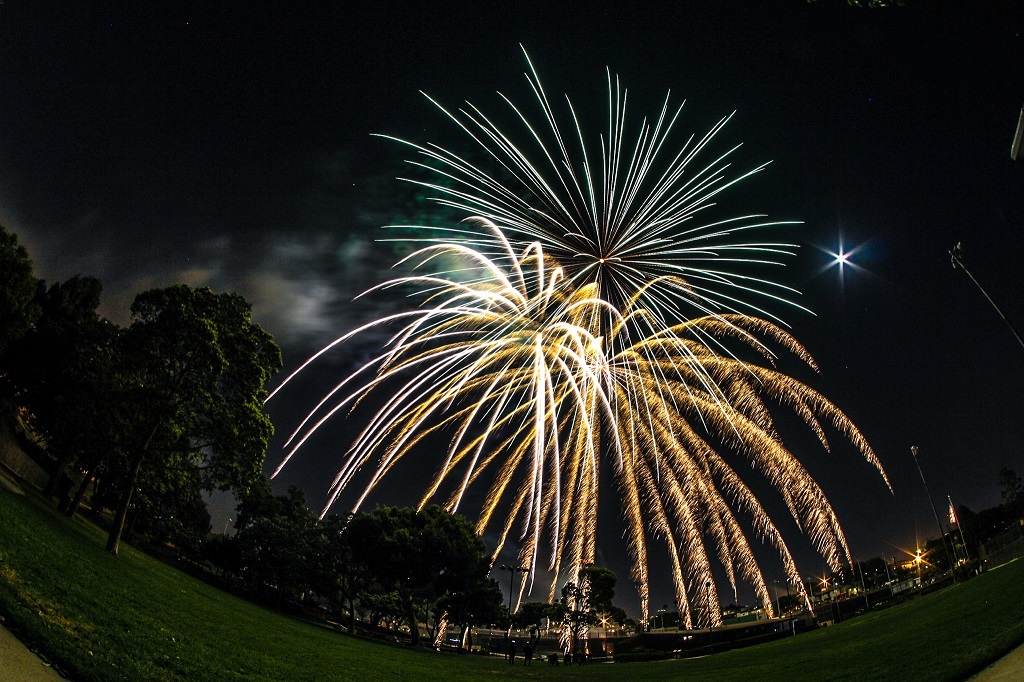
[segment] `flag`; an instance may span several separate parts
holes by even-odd
[[[951,524],[958,524],[958,522],[955,509],[950,499],[949,506],[949,520]]]

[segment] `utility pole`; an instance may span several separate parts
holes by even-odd
[[[1007,325],[1020,345],[1024,348],[1024,340],[1021,335],[999,307],[964,264],[963,258],[962,245],[959,241],[949,252],[951,257],[951,261],[954,269],[959,267],[971,280],[978,288]]]
[[[511,635],[511,631],[513,624],[512,602],[514,590],[515,576],[517,572],[525,574],[529,572],[529,568],[506,565],[502,565],[498,568],[503,571],[510,571],[510,577],[509,614],[509,624],[505,636],[505,649],[508,653],[508,646]]]
[[[943,530],[934,504],[929,492],[925,478],[918,459],[919,448],[916,446],[911,446],[912,455],[919,472],[925,491],[930,506],[939,531],[943,549],[953,575],[954,582],[956,582],[956,575],[953,561],[946,543],[945,534]]]

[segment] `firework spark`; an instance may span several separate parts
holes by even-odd
[[[439,177],[437,182],[406,179],[435,193],[436,203],[495,222],[510,239],[544,244],[547,254],[562,264],[574,282],[597,282],[599,296],[619,307],[643,291],[645,305],[665,317],[685,318],[717,311],[745,312],[776,319],[762,303],[784,301],[797,292],[773,280],[750,275],[755,266],[774,268],[795,252],[794,244],[747,238],[768,228],[798,224],[792,221],[772,221],[758,214],[704,220],[720,194],[764,169],[767,163],[733,175],[730,158],[740,145],[714,155],[712,144],[732,116],[723,117],[701,136],[689,135],[678,148],[671,145],[683,109],[667,96],[655,120],[642,119],[632,136],[627,115],[628,91],[608,72],[608,128],[596,144],[585,136],[571,102],[566,100],[569,124],[561,124],[528,56],[529,72],[525,74],[543,120],[533,124],[522,110],[502,95],[528,144],[522,146],[473,104],[453,112],[427,97],[476,143],[488,163],[473,163],[438,145],[421,145],[389,137],[418,152],[409,163]],[[501,243],[476,230],[419,225],[410,227],[435,231],[427,240],[468,242],[484,252],[501,254]],[[684,298],[671,284],[681,279],[686,283]]]
[[[437,182],[414,181],[434,191],[438,202],[474,216],[456,228],[427,228],[422,248],[404,260],[420,273],[381,284],[370,292],[410,285],[421,307],[377,320],[338,339],[297,370],[343,341],[374,327],[398,327],[380,355],[332,389],[293,433],[283,465],[331,416],[388,387],[390,400],[373,416],[347,452],[332,486],[329,508],[361,470],[377,459],[355,509],[398,463],[426,439],[447,437],[450,443],[420,504],[442,495],[449,510],[460,509],[471,486],[487,484],[476,531],[501,526],[494,556],[514,537],[522,564],[531,568],[530,590],[542,555],[553,577],[547,596],[553,600],[559,576],[572,579],[595,558],[600,478],[610,473],[620,494],[634,579],[645,620],[648,614],[651,543],[661,541],[670,561],[677,605],[686,625],[721,623],[713,565],[721,567],[733,589],[749,583],[768,613],[774,608],[749,534],[775,550],[792,586],[808,600],[790,551],[772,519],[736,468],[747,464],[777,491],[793,517],[834,571],[851,560],[846,541],[829,499],[781,439],[771,407],[794,411],[828,448],[826,426],[844,436],[889,481],[865,438],[839,409],[813,389],[774,368],[776,347],[815,367],[809,353],[784,329],[765,303],[789,303],[793,290],[753,273],[779,266],[795,246],[746,236],[786,224],[755,215],[705,220],[719,194],[763,168],[729,176],[731,149],[699,166],[728,117],[674,149],[669,143],[682,109],[665,102],[658,116],[627,134],[626,92],[609,73],[609,129],[592,148],[568,103],[572,126],[562,127],[531,63],[527,77],[543,116],[536,126],[506,98],[531,147],[524,149],[474,106],[446,113],[478,144],[488,162],[475,165],[438,146],[410,144],[420,155],[412,163],[440,175]]]
[[[536,244],[517,254],[506,241],[507,268],[462,245],[431,245],[405,259],[423,269],[444,258],[454,270],[394,279],[373,289],[413,286],[426,305],[418,310],[381,319],[338,340],[337,344],[371,327],[397,324],[399,329],[379,356],[339,384],[314,409],[288,440],[292,449],[275,474],[315,431],[338,411],[354,405],[379,386],[399,386],[386,406],[376,413],[353,444],[334,481],[328,509],[361,468],[377,456],[376,470],[355,506],[356,510],[390,469],[425,438],[438,433],[452,437],[448,453],[420,505],[433,498],[446,480],[462,472],[445,505],[457,509],[467,488],[486,473],[494,475],[476,527],[480,533],[487,528],[502,499],[511,499],[496,556],[521,515],[531,573],[536,567],[537,545],[549,525],[553,526],[552,537],[565,541],[565,528],[591,528],[587,536],[577,536],[575,556],[592,554],[597,475],[600,440],[595,433],[597,414],[613,418],[594,369],[600,367],[601,339],[592,333],[590,322],[616,310],[593,295],[594,286],[575,287]],[[552,569],[557,571],[561,545],[552,544]],[[499,241],[501,233],[481,219]]]

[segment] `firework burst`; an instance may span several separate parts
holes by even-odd
[[[319,427],[340,410],[351,407],[380,386],[399,387],[354,442],[333,483],[328,509],[362,467],[377,457],[376,468],[355,506],[355,510],[394,465],[426,438],[437,435],[451,438],[447,455],[421,502],[421,507],[438,494],[443,482],[458,478],[445,503],[449,509],[457,509],[468,487],[486,474],[493,476],[476,528],[481,533],[488,527],[502,499],[510,502],[495,556],[500,552],[518,517],[523,519],[524,556],[535,570],[538,544],[544,536],[552,541],[550,567],[557,575],[567,530],[573,529],[574,558],[591,558],[595,539],[598,455],[597,416],[614,419],[595,370],[601,367],[601,339],[592,332],[592,320],[617,311],[593,294],[594,286],[575,287],[536,243],[516,254],[506,241],[505,267],[463,245],[431,245],[406,257],[415,269],[428,268],[442,259],[454,269],[394,279],[370,291],[410,286],[424,304],[419,310],[383,318],[338,339],[332,346],[374,327],[398,326],[382,353],[327,394],[288,440],[291,450],[275,474]],[[484,220],[478,221],[501,241],[501,233]]]
[[[336,340],[295,372],[341,342],[373,328],[396,328],[380,354],[331,390],[294,432],[282,467],[329,417],[388,387],[390,398],[355,439],[334,479],[328,509],[364,467],[373,470],[355,505],[356,510],[396,464],[428,439],[447,438],[449,444],[420,505],[442,495],[449,510],[464,508],[466,492],[475,485],[487,490],[476,516],[478,533],[497,525],[496,556],[513,541],[533,583],[542,557],[552,576],[547,598],[553,599],[560,576],[573,579],[595,556],[600,478],[610,473],[619,492],[643,619],[648,615],[651,544],[664,543],[677,603],[685,623],[719,624],[721,617],[712,566],[719,566],[735,592],[739,583],[750,584],[768,613],[774,609],[750,535],[776,551],[791,585],[807,600],[793,557],[776,524],[736,468],[747,465],[778,492],[796,522],[834,571],[851,560],[846,541],[829,499],[781,438],[771,412],[781,407],[798,415],[827,449],[826,426],[843,435],[888,482],[877,458],[858,429],[837,407],[811,388],[774,368],[777,348],[816,368],[810,356],[764,304],[787,303],[794,290],[750,273],[781,265],[795,246],[749,237],[785,223],[755,215],[706,220],[720,194],[764,167],[730,176],[730,149],[701,164],[728,117],[676,148],[670,145],[681,111],[666,100],[658,116],[628,132],[626,93],[609,73],[609,129],[595,146],[588,141],[568,100],[570,126],[562,126],[531,64],[527,78],[542,114],[537,126],[506,98],[530,145],[524,149],[474,106],[444,112],[480,146],[489,171],[435,145],[408,144],[419,153],[412,163],[439,175],[437,182],[414,181],[434,191],[438,202],[474,216],[457,227],[425,228],[420,249],[403,261],[415,273],[371,288],[370,292],[410,286],[421,307],[375,321]]]
[[[740,145],[712,154],[713,143],[732,115],[722,118],[702,135],[687,135],[679,147],[672,145],[684,105],[673,106],[667,95],[657,118],[640,120],[632,134],[627,112],[628,91],[608,72],[608,127],[596,142],[586,137],[571,102],[566,98],[567,124],[561,122],[528,57],[529,71],[525,74],[541,117],[536,124],[508,98],[501,96],[521,128],[509,134],[473,104],[453,111],[428,98],[474,141],[486,163],[473,163],[438,145],[422,145],[389,137],[418,152],[408,163],[438,177],[436,182],[405,179],[432,191],[438,204],[494,221],[511,240],[541,243],[575,282],[597,282],[599,296],[620,308],[642,291],[645,306],[664,318],[686,319],[690,315],[721,311],[750,313],[775,318],[762,303],[784,301],[797,292],[773,280],[750,275],[754,266],[778,266],[795,251],[796,245],[755,238],[768,228],[798,224],[791,221],[772,221],[759,214],[706,219],[720,194],[765,168],[766,164],[735,174],[730,158]],[[459,241],[500,257],[502,245],[488,233],[470,229],[420,225],[408,226],[435,233],[424,240]],[[686,282],[684,298],[673,283]],[[526,145],[513,142],[519,136]]]

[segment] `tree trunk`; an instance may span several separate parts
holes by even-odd
[[[43,492],[44,497],[48,499],[54,496],[60,481],[71,460],[71,452],[66,452],[59,460],[56,470],[49,480]]]
[[[411,643],[414,647],[420,645],[420,635],[418,626],[418,622],[412,598],[410,597],[403,600],[406,612],[406,617],[410,627]]]
[[[93,479],[91,472],[87,472],[82,482],[79,486],[73,499],[64,514],[69,518],[74,518],[74,517],[84,498],[85,493],[89,485]]]
[[[117,554],[127,514],[135,487],[137,483],[142,464],[149,447],[164,419],[160,418],[153,427],[137,454],[133,463],[129,479],[129,485],[123,501],[118,510],[115,519],[108,536],[107,551],[115,555]]]
[[[134,489],[137,483],[142,464],[145,456],[145,449],[140,449],[133,462],[126,492],[117,512],[110,531],[106,548],[108,552],[117,555],[121,538]]]

